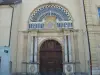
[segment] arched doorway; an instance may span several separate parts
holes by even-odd
[[[61,43],[56,42],[58,41],[52,40],[47,40],[44,42],[43,43],[40,48],[40,68],[39,66],[41,75],[61,75],[63,70],[62,59],[62,48],[60,44]]]

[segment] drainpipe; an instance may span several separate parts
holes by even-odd
[[[10,31],[9,40],[9,46],[8,44],[9,48],[11,44],[11,34],[13,21],[14,11],[14,7],[12,5],[8,5],[12,8],[12,12],[11,21]]]
[[[83,5],[85,18],[85,22],[87,35],[88,44],[89,54],[89,65],[90,71],[90,75],[92,75],[92,66],[91,53],[90,42],[89,38],[89,34],[87,25],[86,12],[84,0],[83,1]]]
[[[10,30],[9,39],[9,43],[8,47],[10,47],[11,43],[11,39],[12,29],[13,20],[14,12],[14,7],[11,5],[9,5],[12,9],[11,22]],[[12,61],[10,61],[10,74],[12,71]]]

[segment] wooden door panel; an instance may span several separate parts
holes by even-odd
[[[44,47],[41,47],[40,52],[40,69],[41,75],[49,75],[50,73],[54,73],[52,74],[51,75],[55,74],[53,75],[56,75],[56,73],[61,72],[62,72],[63,69],[62,64],[62,50],[60,49],[62,49],[59,43],[53,40],[49,41],[51,40],[47,41],[47,43],[45,42],[42,46]],[[50,47],[50,42],[52,44]],[[47,47],[48,45],[48,49]]]

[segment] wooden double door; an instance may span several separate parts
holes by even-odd
[[[63,68],[62,61],[62,47],[61,46],[57,41],[53,40],[48,40],[46,41],[41,45],[40,50],[40,71],[41,75],[62,75]]]

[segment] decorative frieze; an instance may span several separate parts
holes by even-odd
[[[44,25],[46,24],[42,22],[33,22],[29,23],[29,25],[28,30],[38,29],[42,30],[40,29],[54,29],[53,26],[54,26],[53,22],[49,22],[48,25]],[[62,22],[58,22],[57,21],[56,26],[55,28],[60,29],[64,29],[73,28],[72,23],[71,21],[60,21]]]

